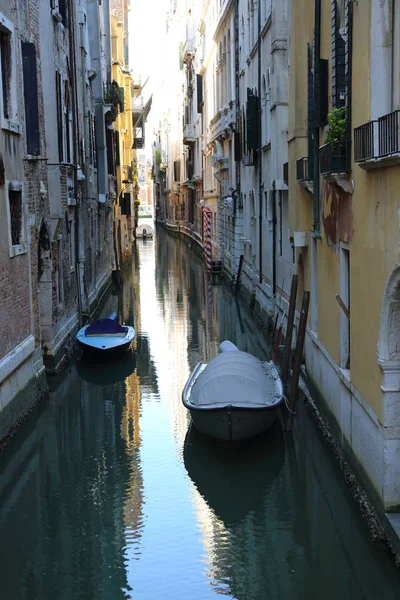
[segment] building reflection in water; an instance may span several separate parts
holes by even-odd
[[[277,598],[340,600],[398,598],[399,578],[391,562],[373,545],[343,482],[343,478],[303,405],[299,403],[293,436],[284,436],[278,426],[266,438],[231,452],[205,440],[191,428],[180,394],[190,372],[198,362],[211,359],[223,338],[264,360],[270,355],[269,343],[260,326],[224,285],[210,286],[204,274],[203,259],[184,243],[160,231],[154,240],[138,243],[133,266],[124,272],[124,287],[107,296],[102,315],[115,311],[122,321],[134,324],[137,332],[135,352],[116,362],[102,366],[79,363],[52,381],[51,396],[34,410],[0,457],[0,596],[10,600],[37,598],[41,600],[100,599],[213,599],[219,595],[238,600]]]

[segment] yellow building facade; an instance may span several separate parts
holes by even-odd
[[[294,235],[300,289],[310,289],[311,297],[306,346],[306,364],[308,377],[325,402],[329,413],[338,427],[343,444],[358,465],[360,475],[376,497],[378,506],[387,511],[396,511],[400,505],[400,322],[397,318],[400,305],[399,225],[400,143],[399,129],[400,87],[400,18],[398,2],[374,0],[355,2],[348,0],[296,0],[292,5],[289,123],[288,135],[289,155],[289,226]]]
[[[111,25],[112,83],[119,92],[123,106],[119,111],[113,126],[116,133],[116,150],[115,163],[117,200],[114,213],[115,239],[120,266],[131,257],[134,232],[134,173],[135,151],[133,147],[132,93],[133,81],[131,73],[125,62],[125,46],[124,21],[115,13],[111,18]]]

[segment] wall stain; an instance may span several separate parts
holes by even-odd
[[[321,218],[328,245],[336,252],[338,252],[340,242],[344,242],[351,243],[354,234],[353,223],[352,200],[352,194],[345,192],[337,183],[330,183],[324,180],[322,186]]]

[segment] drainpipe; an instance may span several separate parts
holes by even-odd
[[[272,246],[272,269],[273,291],[274,297],[276,293],[276,199],[275,180],[272,180],[272,212],[273,210],[272,219],[272,223],[273,227],[272,234],[273,241]]]
[[[240,129],[240,97],[239,93],[240,89],[239,84],[239,71],[240,67],[239,58],[239,0],[235,0],[235,15],[234,19],[235,27],[235,93],[236,115],[236,128],[235,135],[236,157],[238,159],[238,148],[236,146]],[[238,160],[236,162],[236,193],[234,199],[235,203],[234,208],[234,213],[236,217],[237,205],[237,199],[240,198],[240,186],[241,182],[240,169],[240,155]]]
[[[347,58],[348,62],[347,69],[348,67],[347,82],[347,138],[348,146],[350,145],[350,141],[352,138],[352,45],[353,11],[353,2],[348,2],[348,29],[347,36],[348,50],[348,54]],[[393,11],[394,9],[395,3],[393,0]],[[393,75],[392,77],[392,87],[393,85]],[[393,60],[392,62],[392,71],[393,69]],[[393,100],[393,92],[392,94],[392,102]]]
[[[75,21],[76,15],[73,2],[69,2],[68,8],[69,10],[69,32],[70,64],[69,66],[72,85],[72,105],[73,135],[73,144],[75,168],[74,169],[74,183],[76,198],[75,221],[75,244],[76,272],[78,307],[79,326],[82,327],[82,315],[83,311],[82,304],[82,298],[84,287],[84,253],[82,240],[83,236],[82,226],[79,221],[80,217],[80,200],[78,190],[78,175],[77,171],[79,156],[79,124],[76,68],[75,39]]]
[[[315,237],[321,239],[320,226],[320,181],[319,158],[319,117],[320,89],[320,53],[321,31],[321,0],[315,0],[315,50],[314,54],[315,58],[314,67],[314,117],[314,162],[313,185],[313,210],[314,232]]]
[[[261,140],[262,123],[261,100],[261,11],[260,0],[258,2],[258,39],[257,43],[258,51],[258,110],[258,134],[259,138],[258,143],[258,183],[259,191],[258,189],[259,201],[259,283],[262,284],[262,246],[263,242],[262,229],[262,190],[263,186],[262,179],[262,163]]]

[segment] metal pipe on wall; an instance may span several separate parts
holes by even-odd
[[[320,180],[319,157],[319,114],[320,92],[320,54],[321,32],[321,0],[315,0],[315,39],[314,62],[314,90],[313,94],[314,114],[314,158],[313,189],[313,211],[314,231],[315,237],[320,238],[320,201],[319,197],[320,193]]]

